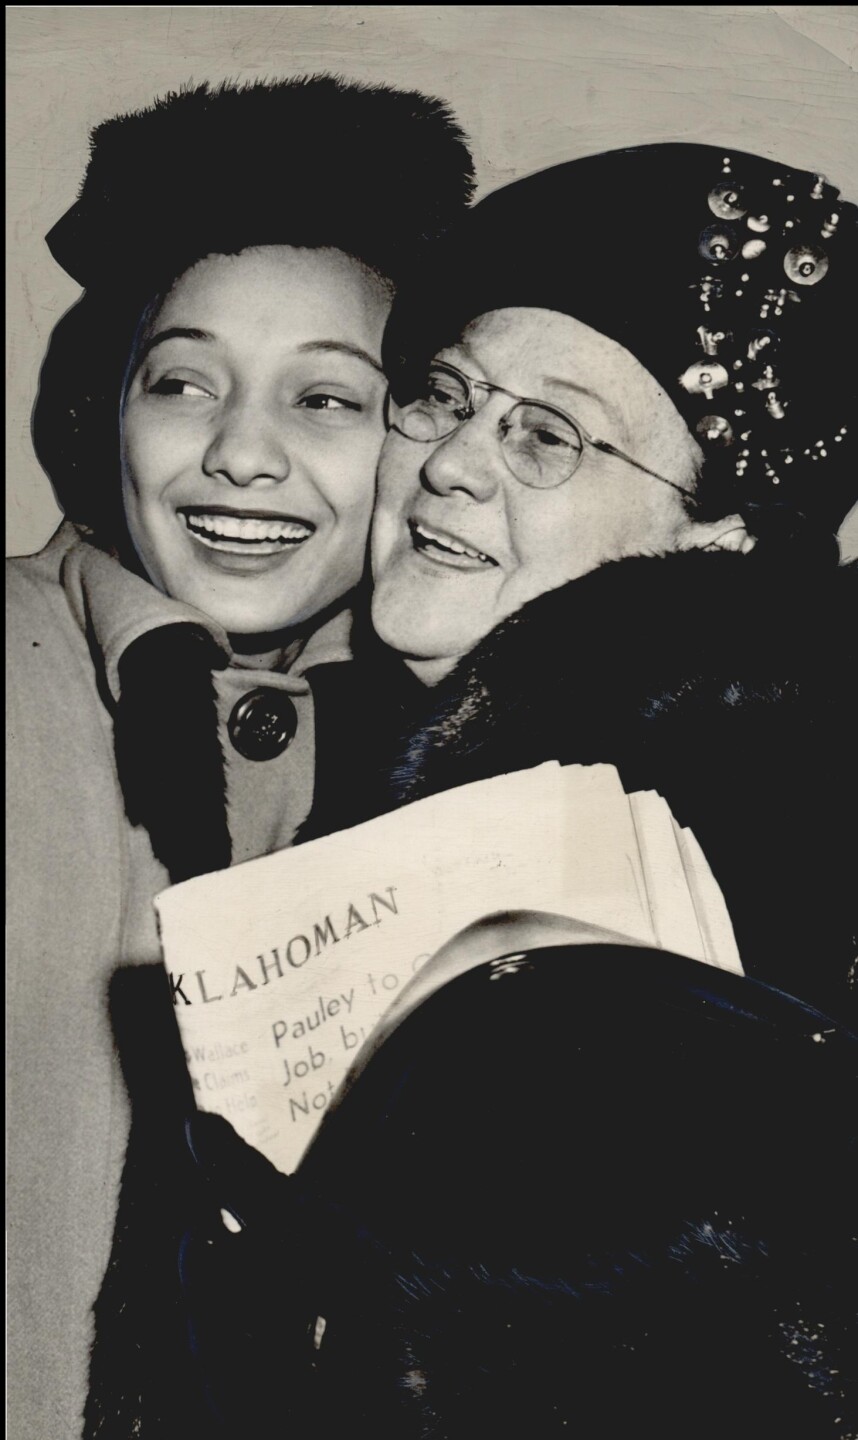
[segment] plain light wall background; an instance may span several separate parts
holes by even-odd
[[[143,105],[190,80],[249,79],[330,70],[357,79],[420,88],[449,100],[473,142],[480,194],[537,169],[596,150],[660,140],[686,140],[735,146],[823,173],[851,200],[858,199],[858,6],[314,6],[295,7],[7,7],[8,220],[7,273],[7,554],[29,553],[44,544],[60,516],[51,489],[32,452],[28,422],[50,328],[80,293],[52,260],[42,237],[76,196],[86,162],[88,131],[105,117]],[[845,556],[858,555],[858,506],[840,534]],[[271,181],[277,184],[277,153],[272,146]]]

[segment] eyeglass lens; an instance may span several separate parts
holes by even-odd
[[[500,438],[508,465],[514,476],[526,485],[537,488],[550,488],[570,477],[579,463],[583,441],[574,425],[552,410],[535,403],[521,401],[513,405],[500,423]],[[396,407],[398,427],[406,437],[417,441],[430,442],[445,438],[472,415],[468,388],[464,380],[444,369],[430,368],[414,399]]]

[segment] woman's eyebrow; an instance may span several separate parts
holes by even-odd
[[[360,346],[349,342],[330,339],[304,342],[296,348],[303,353],[312,351],[344,353],[362,360],[369,364],[379,373],[383,373],[381,364]]]
[[[548,388],[561,389],[575,396],[581,396],[599,405],[609,418],[618,418],[620,412],[609,398],[598,392],[591,390],[586,386],[560,377],[544,376],[542,382]]]
[[[139,365],[156,346],[174,338],[182,338],[200,341],[212,340],[215,338],[211,333],[201,329],[182,327],[169,327],[153,335],[146,340],[141,349],[138,361]]]
[[[586,397],[600,403],[605,403],[603,396],[583,385],[561,377],[549,376],[544,376],[541,383],[550,388],[560,388]]]

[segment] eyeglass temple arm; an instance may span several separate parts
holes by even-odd
[[[662,482],[688,498],[693,498],[694,492],[674,481],[650,469],[626,454],[608,442],[592,438],[586,437],[591,445],[601,452],[618,458],[651,477]]]

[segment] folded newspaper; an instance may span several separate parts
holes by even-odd
[[[240,1134],[287,1174],[295,1169],[338,1090],[402,1013],[459,972],[527,949],[578,940],[621,942],[664,949],[742,974],[731,924],[723,898],[694,835],[676,824],[665,801],[653,791],[626,795],[614,767],[545,765],[449,790],[348,830],[174,886],[155,898],[165,963],[198,1106],[225,1115]]]

